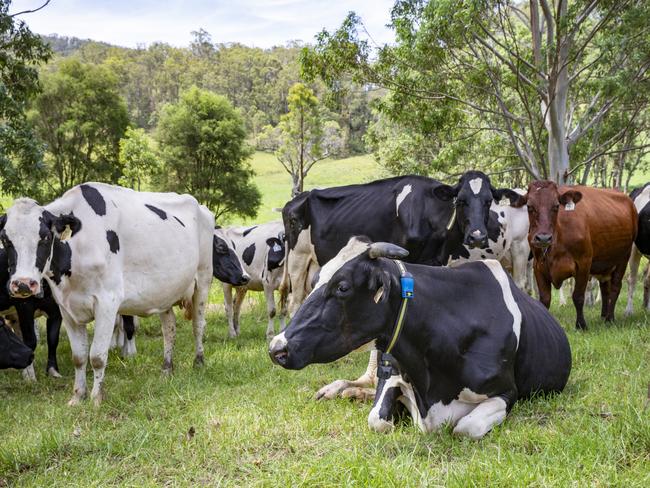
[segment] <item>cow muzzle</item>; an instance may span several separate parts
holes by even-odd
[[[477,229],[468,234],[465,239],[465,244],[471,248],[483,248],[487,247],[488,243],[487,234]]]
[[[19,278],[11,281],[9,285],[9,292],[13,297],[18,298],[27,298],[32,296],[36,296],[40,294],[40,283],[35,280],[27,278]]]
[[[272,339],[269,345],[269,354],[270,358],[273,363],[283,367],[286,367],[288,359],[288,344],[283,332]]]
[[[550,246],[552,242],[552,234],[536,234],[532,241],[532,245],[538,248],[544,249]]]

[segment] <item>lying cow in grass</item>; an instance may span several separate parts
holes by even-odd
[[[34,355],[33,350],[27,346],[11,331],[2,318],[0,318],[0,369],[6,369],[10,368],[21,369],[27,368],[33,361]]]
[[[250,227],[215,228],[215,239],[220,239],[222,246],[230,246],[243,268],[249,281],[238,284],[222,280],[225,307],[229,326],[229,337],[235,337],[239,335],[239,317],[242,303],[247,291],[264,291],[268,317],[266,335],[268,340],[276,334],[274,320],[276,313],[274,291],[280,287],[284,268],[285,249],[284,242],[284,225],[282,221],[275,221]],[[286,311],[283,306],[280,312],[280,327],[284,328]],[[233,287],[235,292],[233,303]]]
[[[489,260],[464,264],[451,268],[404,264],[415,280],[415,296],[409,302],[402,332],[392,352],[404,377],[392,376],[377,396],[369,424],[376,430],[382,431],[391,426],[390,409],[379,411],[390,386],[397,386],[401,392],[396,398],[405,404],[420,429],[427,433],[449,422],[456,433],[479,439],[503,420],[516,401],[532,394],[563,391],[571,368],[571,356],[568,340],[563,330],[543,305],[517,288],[498,262]],[[400,271],[396,263],[388,258],[404,258],[408,252],[398,246],[352,238],[336,257],[323,267],[314,290],[297,312],[288,328],[272,340],[269,349],[272,361],[288,369],[300,369],[310,364],[331,362],[375,339],[379,350],[385,350],[392,337],[401,303]]]

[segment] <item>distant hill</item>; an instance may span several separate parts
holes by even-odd
[[[54,53],[63,56],[67,56],[71,55],[80,49],[89,44],[101,45],[107,48],[112,47],[118,47],[104,42],[95,41],[88,39],[82,39],[75,37],[61,36],[57,34],[52,34],[48,35],[42,35],[40,36],[46,43],[50,45]]]

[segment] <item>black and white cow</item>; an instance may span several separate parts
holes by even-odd
[[[501,259],[507,253],[517,234],[517,242],[527,242],[527,210],[497,205],[497,212],[489,210],[504,199],[518,199],[519,195],[511,189],[494,189],[486,174],[476,171],[470,171],[461,176],[457,185],[450,186],[426,177],[408,176],[375,181],[371,183],[304,192],[285,205],[283,213],[288,249],[285,275],[290,287],[289,312],[292,316],[311,288],[310,284],[318,268],[334,257],[352,235],[365,235],[374,241],[393,242],[409,251],[408,261],[422,264],[445,265],[451,261],[492,258]],[[330,399],[339,395],[346,396],[364,388],[374,385],[377,354],[373,350],[366,372],[356,380],[337,380],[321,388],[316,395],[316,399]],[[517,260],[517,268],[523,276],[517,280],[524,286],[528,253],[523,260]],[[508,226],[506,218],[518,213],[517,225]]]
[[[54,377],[60,377],[56,354],[62,318],[59,308],[54,299],[47,283],[43,283],[41,296],[34,296],[27,298],[16,298],[10,295],[7,287],[10,275],[15,269],[10,265],[8,253],[5,249],[0,249],[0,315],[5,316],[9,314],[17,316],[22,338],[25,344],[34,352],[37,345],[37,338],[35,332],[35,316],[40,312],[47,316],[46,328],[47,334],[48,356],[46,367],[47,374]],[[26,379],[36,380],[33,365],[29,365],[25,372]]]
[[[391,425],[390,408],[379,412],[387,394],[405,404],[419,428],[427,433],[447,424],[454,426],[454,433],[479,439],[503,421],[515,402],[535,394],[563,391],[571,369],[570,347],[564,331],[542,304],[518,289],[497,260],[488,260],[463,264],[452,268],[405,264],[415,283],[415,295],[409,302],[402,330],[392,352],[402,376],[391,376],[377,396],[369,420],[371,428],[382,431]],[[269,351],[272,361],[288,369],[301,369],[310,364],[332,362],[374,339],[380,350],[385,350],[392,337],[402,300],[399,267],[390,258],[403,258],[408,254],[405,250],[389,243],[372,243],[366,239],[352,238],[339,255],[324,266],[314,290],[300,308],[285,331],[271,341]]]
[[[71,405],[78,404],[86,394],[86,364],[89,357],[95,374],[91,397],[96,404],[100,404],[109,347],[117,314],[144,316],[159,313],[162,323],[164,349],[163,371],[171,371],[175,329],[175,318],[172,307],[179,302],[191,303],[196,354],[195,364],[203,364],[204,311],[212,277],[212,257],[214,218],[211,212],[190,196],[171,193],[147,193],[99,183],[88,183],[74,187],[52,203],[41,207],[32,199],[18,199],[0,220],[0,238],[9,255],[9,264],[12,269],[8,289],[13,296],[27,297],[41,294],[41,279],[45,278],[61,311],[70,342],[75,368],[75,384]],[[93,341],[88,355],[87,324],[95,320]]]
[[[633,296],[636,286],[639,265],[642,256],[650,257],[650,183],[646,183],[643,187],[633,190],[630,195],[633,201],[638,214],[638,233],[632,248],[632,253],[629,262],[630,270],[628,278],[628,293],[627,304],[625,312],[626,315],[631,315],[633,311]],[[646,310],[650,310],[650,267],[648,267],[644,277],[644,288],[643,305]]]
[[[226,282],[222,284],[230,337],[235,337],[239,335],[239,317],[242,303],[247,291],[263,291],[267,307],[268,321],[266,335],[269,340],[275,333],[274,319],[276,312],[274,293],[280,286],[284,269],[285,246],[284,241],[284,226],[281,220],[248,227],[232,227],[215,229],[215,236],[230,244],[235,253],[243,264],[243,268],[250,280],[242,286],[235,286],[235,295],[233,303],[233,285]],[[280,309],[280,324],[283,329],[286,321],[284,307]]]
[[[22,369],[26,368],[32,364],[34,356],[33,350],[22,342],[11,330],[0,316],[0,369],[5,369],[9,368]]]

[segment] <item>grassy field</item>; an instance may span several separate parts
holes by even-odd
[[[479,442],[456,438],[449,429],[425,436],[407,422],[388,435],[373,434],[366,426],[370,405],[342,400],[314,402],[314,391],[337,378],[356,378],[365,368],[367,355],[356,354],[329,365],[314,365],[296,373],[272,365],[266,353],[264,306],[259,296],[247,301],[240,338],[228,340],[226,319],[220,307],[210,310],[206,338],[206,366],[199,370],[192,367],[193,352],[191,325],[180,316],[173,377],[161,377],[162,339],[158,318],[144,319],[137,336],[138,356],[125,361],[112,351],[107,372],[105,403],[96,410],[88,402],[74,409],[66,406],[72,390],[73,372],[68,341],[63,333],[59,353],[63,380],[43,376],[46,354],[44,343],[37,350],[38,383],[26,384],[15,370],[0,372],[0,486],[396,486],[597,486],[650,487],[650,409],[647,396],[650,379],[650,325],[638,302],[633,317],[622,319],[623,300],[619,301],[615,325],[601,323],[597,308],[587,309],[588,333],[575,332],[573,306],[551,308],[568,333],[573,352],[574,367],[564,394],[517,404],[504,423]],[[288,196],[289,178],[271,156],[258,154],[253,161],[265,199],[258,221],[279,218],[271,209],[282,205]],[[309,187],[367,181],[380,174],[371,158],[324,162],[308,179]],[[212,301],[221,302],[219,290],[215,286]]]

